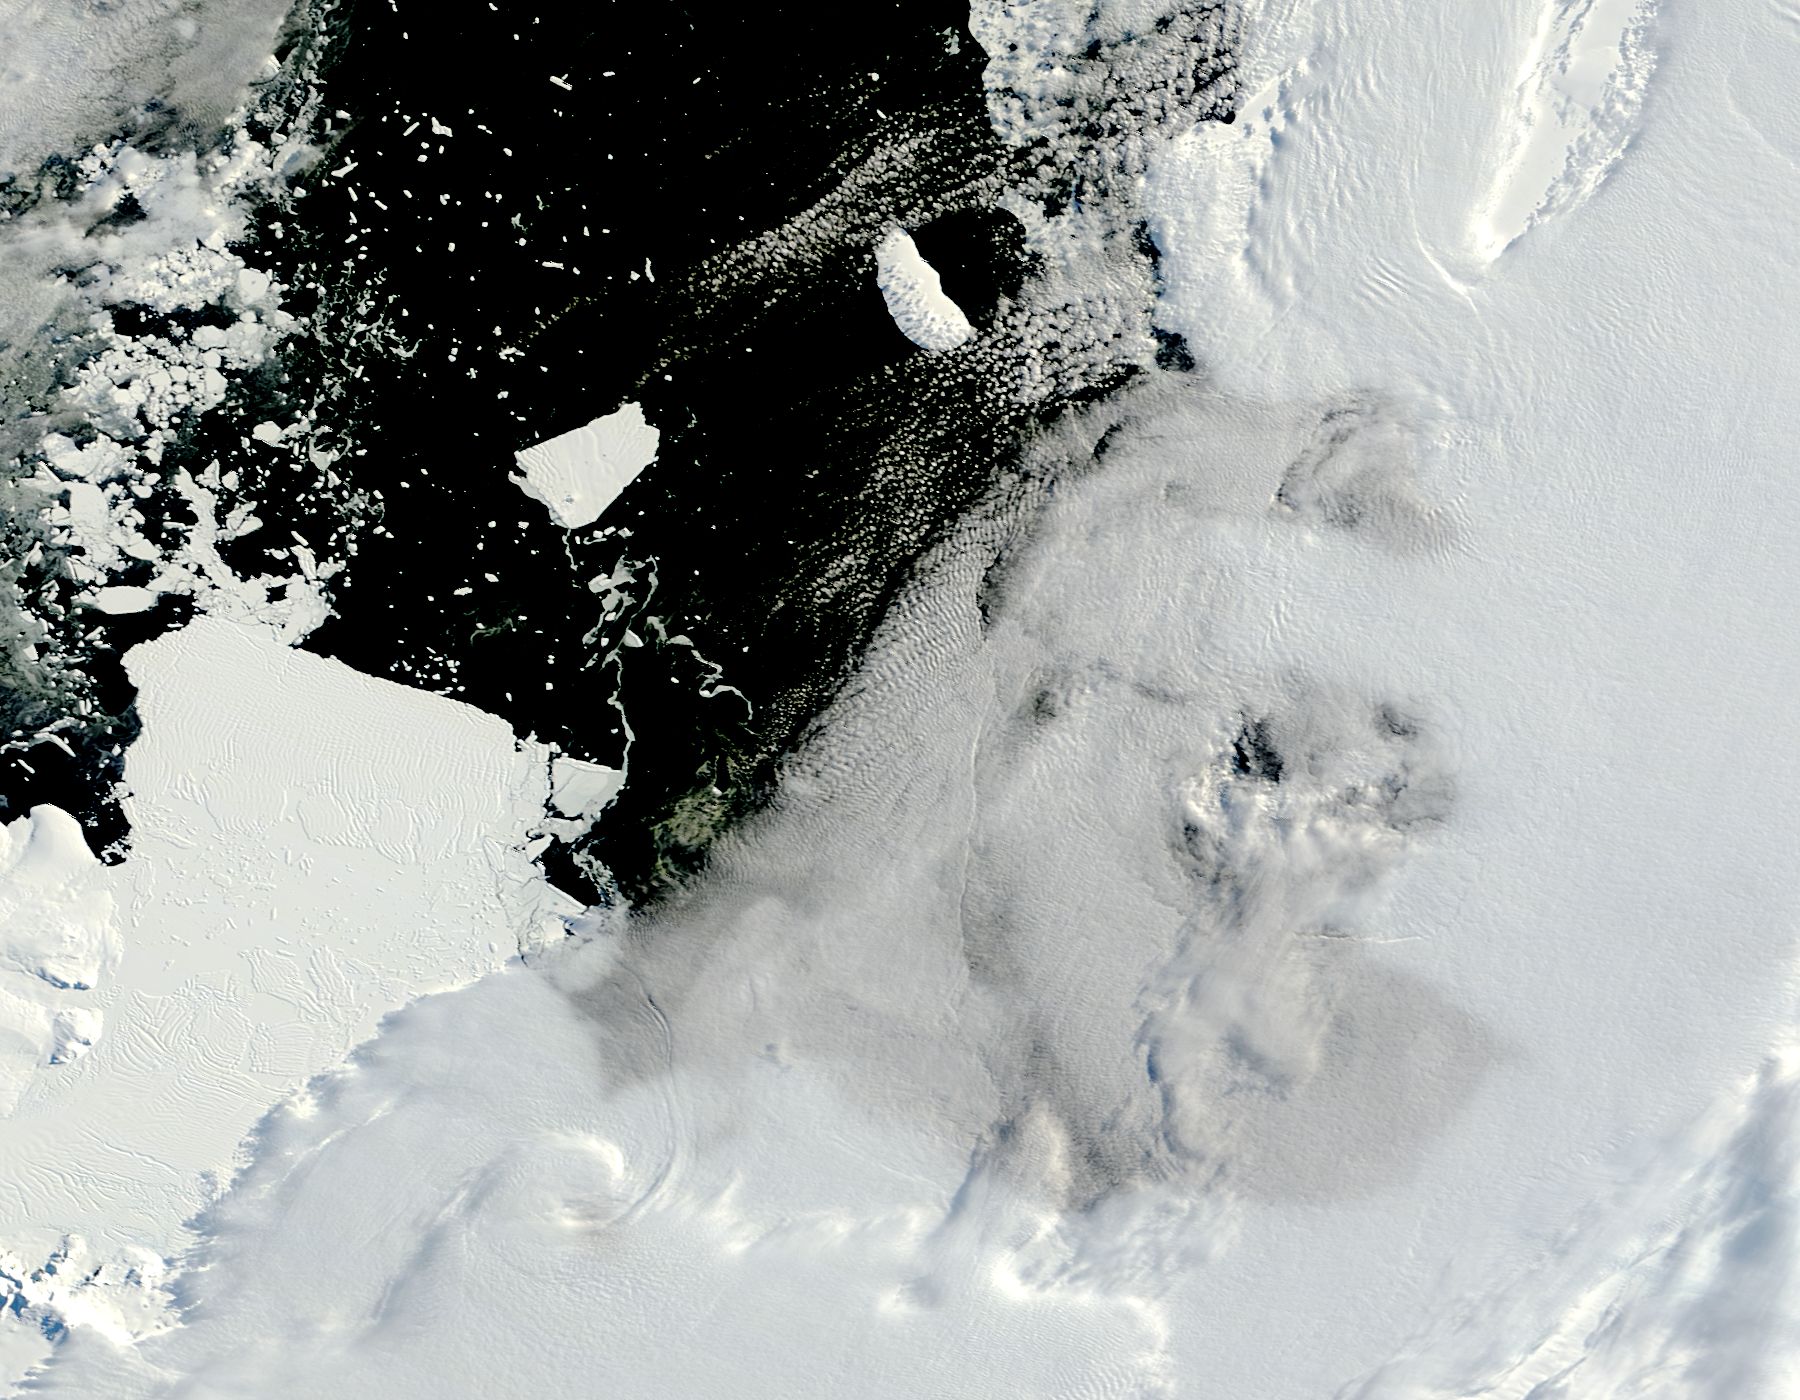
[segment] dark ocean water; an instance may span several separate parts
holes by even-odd
[[[1082,199],[1084,177],[1034,150],[1004,147],[991,130],[966,3],[587,4],[545,8],[481,0],[354,0],[297,9],[277,78],[260,92],[250,130],[274,144],[317,82],[310,132],[324,156],[260,211],[245,259],[279,278],[308,327],[173,448],[169,464],[238,463],[264,529],[224,548],[240,572],[286,571],[290,532],[350,566],[334,584],[335,615],[304,644],[366,672],[464,699],[573,755],[630,769],[627,788],[586,842],[547,856],[554,878],[582,895],[654,896],[698,867],[715,836],[766,798],[778,767],[840,688],[886,609],[925,553],[1006,471],[1035,425],[1155,367],[1191,368],[1180,345],[1120,336],[1058,392],[1029,399],[1005,387],[1044,348],[1004,319],[1032,269],[1019,222],[996,206],[1004,188],[1028,186],[1046,210]],[[660,455],[592,529],[566,533],[509,481],[515,451],[611,412],[637,401],[661,433]],[[134,724],[118,654],[184,616],[181,602],[110,626],[91,662],[104,716],[78,733],[75,757],[34,750],[40,772],[8,774],[7,799],[61,801],[105,842],[125,830],[109,792]],[[977,327],[1001,329],[950,355],[927,355],[900,336],[875,287],[873,245],[891,225],[905,225]],[[315,442],[343,451],[327,478],[239,448],[249,424],[306,416]],[[1097,149],[1136,120],[1102,80],[1077,135]],[[1147,43],[1186,45],[1171,73],[1215,74],[1222,54],[1160,19]],[[1119,255],[1150,268],[1156,252],[1139,226],[1118,236]],[[630,577],[608,617],[594,580]],[[1083,60],[1103,78],[1115,54],[1097,42]]]
[[[632,729],[629,788],[593,845],[622,886],[639,897],[695,862],[717,829],[756,803],[779,759],[828,700],[919,551],[981,488],[1017,430],[977,381],[962,391],[896,331],[875,288],[869,238],[826,239],[797,259],[734,255],[874,164],[855,202],[865,217],[924,209],[945,214],[919,235],[953,292],[979,317],[1019,278],[1019,226],[965,191],[1004,160],[982,107],[979,53],[960,4],[706,6],[614,4],[529,13],[522,7],[366,0],[334,18],[324,93],[337,133],[328,159],[263,244],[292,283],[312,285],[327,328],[350,321],[335,312],[378,278],[380,312],[417,346],[409,358],[350,352],[361,377],[341,406],[348,435],[368,449],[350,474],[357,489],[381,494],[382,532],[363,539],[330,622],[307,645],[361,669],[449,692],[588,759],[620,762],[626,741],[614,694]],[[658,460],[608,513],[606,527],[568,537],[506,480],[513,452],[631,401],[639,401],[663,436]],[[634,604],[596,634],[601,608],[587,581],[624,563],[635,575]],[[880,458],[912,458],[913,490],[872,491]]]

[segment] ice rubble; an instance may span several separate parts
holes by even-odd
[[[47,497],[51,544],[64,551],[83,600],[108,615],[144,611],[165,593],[193,596],[202,609],[262,621],[290,642],[300,640],[329,614],[325,588],[343,561],[319,558],[303,542],[294,552],[291,570],[245,578],[225,565],[215,545],[252,532],[261,524],[247,503],[220,510],[221,482],[238,474],[212,463],[199,481],[179,469],[172,484],[195,521],[169,545],[150,524],[146,501],[165,477],[164,456],[180,430],[223,405],[230,382],[267,360],[299,323],[281,307],[285,290],[232,247],[247,232],[246,192],[270,189],[297,151],[270,149],[239,131],[225,151],[148,156],[122,141],[95,147],[76,164],[82,181],[61,234],[65,255],[89,261],[78,296],[106,349],[83,364],[56,403],[60,416],[77,415],[95,434],[83,444],[58,431],[45,434],[34,484]],[[164,313],[213,307],[230,313],[230,326],[203,324],[184,334],[123,333],[116,326],[117,311],[127,305]],[[141,221],[74,243],[76,226],[128,198],[143,212]],[[308,470],[327,474],[336,453],[312,444],[312,422],[295,423],[291,451]],[[14,231],[43,243],[49,230]]]

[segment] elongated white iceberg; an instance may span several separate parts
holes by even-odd
[[[974,328],[957,304],[944,293],[938,272],[925,260],[907,231],[895,228],[876,246],[877,282],[895,324],[907,338],[928,351],[947,351],[973,338]]]

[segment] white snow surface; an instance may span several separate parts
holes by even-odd
[[[91,1326],[121,1340],[167,1321],[147,1279],[126,1280],[139,1256],[158,1261],[179,1251],[183,1225],[233,1172],[238,1145],[267,1109],[372,1034],[382,1016],[417,995],[465,984],[562,934],[561,916],[579,909],[545,884],[526,847],[550,797],[550,755],[515,742],[506,723],[463,704],[355,673],[338,662],[290,650],[257,626],[205,618],[127,655],[145,730],[126,754],[133,850],[122,866],[101,868],[67,815],[47,806],[5,829],[0,868],[0,1037],[6,1048],[0,1163],[0,1292],[31,1304],[24,1319],[6,1317],[1,1355],[15,1361],[41,1324]],[[81,1243],[57,1283],[29,1279],[69,1238]]]
[[[975,329],[957,304],[944,293],[939,273],[924,259],[911,235],[898,227],[888,232],[876,246],[877,284],[895,324],[907,338],[928,351],[946,351],[972,339]]]
[[[660,438],[658,430],[648,423],[639,404],[630,403],[583,426],[526,448],[514,455],[522,474],[510,478],[525,495],[543,504],[560,527],[570,530],[591,526],[655,458]]]
[[[104,1017],[93,1003],[97,988],[110,976],[120,957],[112,897],[102,867],[87,846],[77,821],[55,806],[43,806],[0,828],[0,1117],[11,1113],[41,1068],[69,1064],[91,1049],[101,1033]]]
[[[592,915],[579,948],[422,1002],[255,1127],[238,1180],[207,1210],[173,1291],[185,1322],[124,1348],[115,1329],[73,1326],[29,1392],[54,1396],[919,1395],[1778,1400],[1800,1392],[1795,830],[1800,830],[1795,429],[1789,371],[1800,351],[1790,227],[1800,201],[1800,21],[1786,0],[1687,5],[1271,0],[1245,6],[1244,104],[1235,125],[1156,134],[1141,195],[1162,256],[1160,324],[1181,332],[1206,366],[1063,422],[1038,450],[1083,461],[1110,426],[1103,468],[1067,479],[993,578],[988,524],[975,520],[925,569],[763,819],[722,846],[706,884],[652,921]],[[981,6],[979,38],[997,56],[1011,24],[1030,64],[997,58],[996,123],[1020,131],[1055,108],[1056,53],[1082,48],[1087,5]],[[122,920],[125,977],[145,924],[206,913],[279,932],[305,915],[306,885],[140,886]],[[218,820],[137,867],[223,871],[284,843],[253,823]],[[387,762],[420,773],[449,751],[435,712],[397,723]],[[166,703],[198,706],[206,653],[232,624],[209,620],[156,647],[200,647]],[[97,1077],[127,1035],[112,1009],[91,1053],[32,1082]],[[174,761],[151,772],[202,821],[214,785],[177,779]],[[367,853],[325,799],[315,811],[343,862]],[[382,905],[385,936],[432,897],[409,883]],[[1092,23],[1141,29],[1158,7],[1119,0]],[[1247,735],[1281,756],[1279,782],[1242,757]],[[530,829],[522,798],[479,829]],[[333,899],[383,887],[354,867]]]

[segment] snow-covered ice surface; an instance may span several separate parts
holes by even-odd
[[[1634,130],[1655,62],[1648,32],[1656,10],[1655,0],[1560,0],[1545,7],[1518,77],[1518,103],[1502,120],[1506,150],[1493,186],[1473,228],[1477,253],[1495,258],[1534,224],[1586,199],[1622,156]]]
[[[71,1063],[92,1048],[104,1025],[104,1015],[94,1003],[96,990],[117,965],[119,954],[113,899],[100,865],[83,840],[79,825],[62,810],[46,805],[0,829],[0,977],[0,1047],[0,1114],[11,1114],[39,1068]]]
[[[45,1102],[67,1143],[11,1161],[85,1174],[15,1195],[19,1210],[126,1245],[123,1209],[160,1231],[202,1204],[191,1145],[129,1135],[205,1122],[212,1166],[289,1083],[326,1071],[254,1124],[235,1181],[206,1205],[181,1268],[130,1255],[180,1307],[180,1326],[70,1325],[27,1393],[72,1397],[585,1394],[1299,1397],[1786,1397],[1800,1390],[1795,832],[1800,830],[1792,393],[1799,27],[1787,3],[1414,5],[1395,0],[1271,0],[1243,5],[1235,124],[1159,123],[1155,96],[1084,89],[1082,56],[1155,28],[1165,6],[979,5],[997,128],[1116,164],[1109,211],[1029,227],[1060,289],[1137,213],[1159,251],[1157,324],[1183,335],[1204,372],[1147,376],[1040,432],[1020,473],[926,559],[765,813],[718,845],[703,881],[651,914],[595,909],[557,951],[409,1006],[333,1069],[384,1007],[491,968],[564,912],[531,869],[529,835],[608,799],[615,779],[518,746],[497,721],[283,650],[269,630],[209,618],[133,654],[147,730],[126,760],[138,840],[106,902],[56,813],[8,829],[7,899],[63,879],[105,1030],[82,1058],[35,1068],[12,1123]],[[288,1046],[277,961],[290,926],[342,961],[434,944],[390,994],[321,1007],[334,1035]],[[162,1077],[183,1121],[110,1107],[104,1131],[127,1160],[86,1167],[81,1091],[152,1103]],[[181,1034],[239,1055],[132,1056],[187,987]],[[83,1320],[54,1298],[61,1272],[19,1284],[26,1306]],[[347,739],[319,716],[362,716]]]
[[[921,255],[912,237],[903,229],[893,229],[876,245],[877,283],[896,325],[907,338],[928,351],[946,351],[966,342],[974,335],[974,328],[960,308],[944,293],[940,275]]]
[[[270,1105],[334,1064],[410,997],[467,983],[562,935],[561,917],[578,910],[545,885],[527,846],[550,797],[550,755],[516,744],[506,725],[463,704],[356,674],[338,663],[288,649],[260,628],[205,618],[128,656],[145,725],[125,764],[134,847],[122,866],[100,868],[67,815],[45,807],[7,829],[9,863],[0,878],[7,980],[0,1029],[9,1050],[0,1155],[0,1287],[25,1313],[8,1329],[9,1355],[21,1354],[21,1333],[87,1323],[121,1339],[166,1322],[143,1279],[126,1279],[139,1255],[158,1261],[179,1249],[182,1226],[233,1173],[239,1143]],[[80,1242],[53,1282],[28,1277],[63,1249],[65,1236]]]
[[[511,478],[523,493],[543,504],[557,523],[567,530],[592,525],[655,457],[659,438],[657,430],[646,422],[641,406],[630,402],[614,412],[515,454],[521,474]]]

